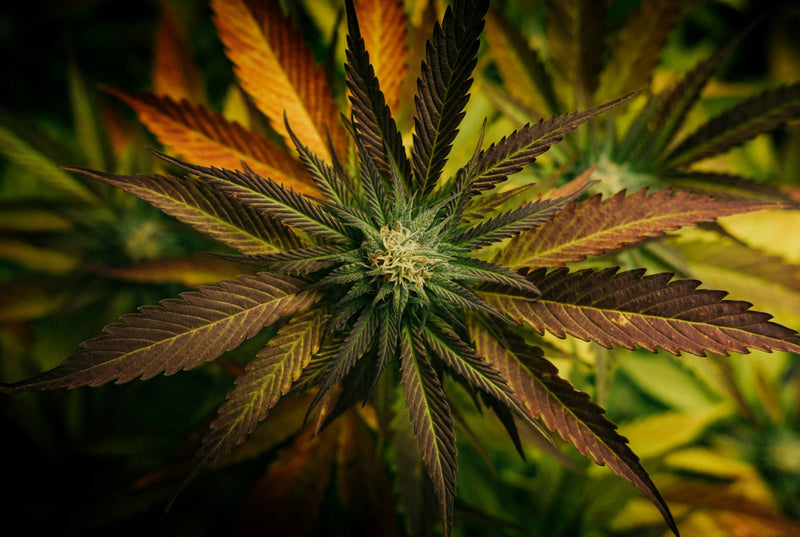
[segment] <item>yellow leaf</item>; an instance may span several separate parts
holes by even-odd
[[[641,458],[657,457],[695,440],[711,425],[718,420],[731,414],[731,408],[726,402],[712,406],[709,406],[696,411],[682,412],[667,412],[625,424],[620,426],[620,433],[629,439],[632,450]]]

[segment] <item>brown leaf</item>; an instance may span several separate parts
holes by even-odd
[[[647,238],[657,237],[681,227],[714,220],[718,217],[769,208],[783,207],[772,202],[723,200],[681,192],[673,193],[668,190],[660,190],[649,194],[644,188],[628,196],[624,190],[605,200],[599,194],[579,205],[575,202],[568,206],[549,221],[512,239],[498,257],[501,263],[514,268],[559,267],[571,262],[580,261],[591,255],[596,255],[634,244]]]
[[[726,355],[730,352],[748,353],[749,349],[800,352],[800,336],[784,326],[770,322],[771,315],[751,310],[748,302],[724,300],[725,291],[696,290],[699,282],[695,280],[671,280],[673,275],[666,273],[644,276],[644,269],[616,273],[617,268],[599,271],[585,270],[570,273],[567,269],[558,269],[547,273],[545,269],[539,269],[529,274],[529,278],[543,293],[536,302],[520,300],[500,295],[483,295],[487,303],[519,323],[526,324],[539,333],[549,332],[562,339],[568,334],[586,341],[592,341],[608,348],[616,345],[631,349],[638,346],[652,351],[660,348],[677,355],[686,352],[699,356],[709,353]]]

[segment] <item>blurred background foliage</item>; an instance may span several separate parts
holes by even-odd
[[[219,247],[134,197],[72,176],[58,166],[83,165],[121,173],[152,173],[158,166],[144,147],[159,145],[124,104],[100,88],[104,85],[130,92],[182,87],[185,93],[171,96],[202,102],[255,129],[266,129],[252,120],[215,33],[209,7],[203,0],[163,0],[122,4],[108,0],[29,0],[0,6],[0,46],[6,80],[0,86],[0,375],[11,381],[50,368],[123,313],[186,289],[250,270],[196,255]],[[405,525],[396,523],[387,477],[370,460],[371,433],[350,416],[304,450],[293,444],[305,406],[301,399],[282,402],[271,421],[228,460],[196,478],[165,516],[164,508],[234,376],[271,334],[263,334],[211,365],[170,378],[65,392],[17,395],[0,399],[3,456],[4,521],[9,528],[20,522],[29,530],[58,528],[61,535],[194,535],[257,534],[264,515],[312,535],[404,533]],[[796,355],[756,353],[735,359],[682,357],[596,348],[579,341],[548,339],[548,352],[571,381],[603,404],[642,459],[674,512],[684,536],[800,536],[800,366]],[[496,422],[473,411],[466,394],[453,393],[461,399],[456,535],[546,536],[665,535],[659,513],[626,482],[566,450],[570,465],[528,448],[523,462]],[[800,80],[800,2],[772,0],[694,1],[667,38],[651,83],[656,90],[724,46],[753,21],[757,21],[709,83],[687,122],[693,126],[763,89]],[[800,221],[797,210],[754,213],[725,219],[722,228],[675,234],[656,248],[680,251],[685,271],[777,315],[779,322],[800,329],[800,263]],[[800,125],[795,122],[713,159],[712,167],[756,178],[796,199],[800,186]],[[485,116],[488,141],[524,120],[502,106],[505,84],[488,42],[479,57],[480,72],[462,131],[464,160],[468,158]],[[341,75],[343,36],[338,1],[306,0],[287,3],[320,61]],[[493,4],[536,51],[548,51],[545,1],[503,1]],[[567,177],[556,150],[523,176],[549,186]],[[408,0],[405,7],[412,24],[427,34],[432,11],[424,0]],[[608,27],[615,26],[641,5],[637,0],[609,1]],[[160,81],[158,64],[178,57],[183,86]],[[627,253],[654,270],[664,270],[664,255],[645,249]],[[275,491],[259,483],[272,473],[298,485]],[[370,488],[358,489],[348,477],[355,456]],[[371,497],[366,514],[352,507],[357,491]],[[624,255],[598,263],[625,264]]]

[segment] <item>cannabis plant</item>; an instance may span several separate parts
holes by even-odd
[[[183,175],[122,175],[82,168],[71,170],[134,194],[239,252],[224,257],[257,266],[258,272],[219,282],[126,315],[52,370],[1,387],[6,393],[118,383],[176,373],[215,359],[266,329],[273,334],[237,379],[199,448],[194,469],[210,465],[244,442],[282,397],[308,393],[307,419],[320,437],[340,419],[352,420],[351,409],[375,407],[404,409],[408,420],[388,419],[375,428],[384,441],[410,429],[439,509],[443,534],[451,535],[456,487],[456,415],[452,391],[461,386],[478,405],[494,412],[519,447],[518,419],[550,451],[548,429],[637,487],[655,505],[674,534],[679,530],[655,484],[602,408],[564,379],[535,342],[538,334],[569,335],[602,345],[704,355],[761,349],[800,352],[800,336],[742,302],[724,300],[725,292],[698,289],[699,282],[636,270],[570,270],[565,264],[662,235],[665,231],[726,215],[777,206],[770,202],[723,200],[666,191],[625,193],[578,203],[592,170],[549,194],[526,200],[503,189],[508,179],[583,123],[631,99],[631,94],[595,107],[528,124],[484,148],[482,136],[470,160],[448,177],[443,172],[468,101],[488,0],[456,0],[436,25],[426,47],[414,98],[414,129],[409,152],[391,111],[397,105],[398,71],[387,70],[387,51],[405,39],[397,20],[371,16],[382,9],[403,13],[395,3],[345,1],[348,31],[345,75],[349,106],[341,118],[323,72],[314,63],[277,1],[212,0],[217,26],[243,86],[279,136],[292,145],[299,160],[293,160],[283,144],[250,133],[201,107],[160,97],[123,95],[186,152],[201,152],[209,163],[195,163],[156,151],[158,156]],[[366,40],[390,45],[367,49]]]

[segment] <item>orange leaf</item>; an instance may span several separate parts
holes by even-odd
[[[323,70],[315,65],[312,55],[303,42],[301,33],[283,13],[278,0],[211,0],[219,36],[225,46],[228,57],[235,65],[235,71],[244,90],[253,97],[255,104],[270,120],[272,127],[284,137],[288,136],[283,120],[285,113],[294,132],[309,150],[329,160],[328,132],[337,153],[343,154],[347,136],[339,121],[339,112],[333,99]]]
[[[404,11],[402,2],[397,0],[360,0],[355,6],[363,38],[382,91],[393,116],[397,115],[400,96],[408,68],[408,57],[409,51],[407,46],[408,28],[408,21]]]
[[[242,169],[242,160],[259,174],[273,179],[302,193],[318,195],[318,191],[297,160],[285,149],[259,134],[245,129],[237,123],[228,121],[223,116],[200,105],[192,105],[185,101],[178,103],[168,97],[160,97],[150,94],[132,95],[116,89],[105,89],[125,102],[137,112],[140,120],[158,137],[159,141],[184,158],[201,165],[232,169]]]
[[[204,103],[203,88],[197,68],[187,47],[184,28],[180,27],[173,12],[162,1],[162,12],[155,43],[155,48],[153,72],[153,86],[156,94],[169,97],[177,101],[184,100],[195,103]]]

